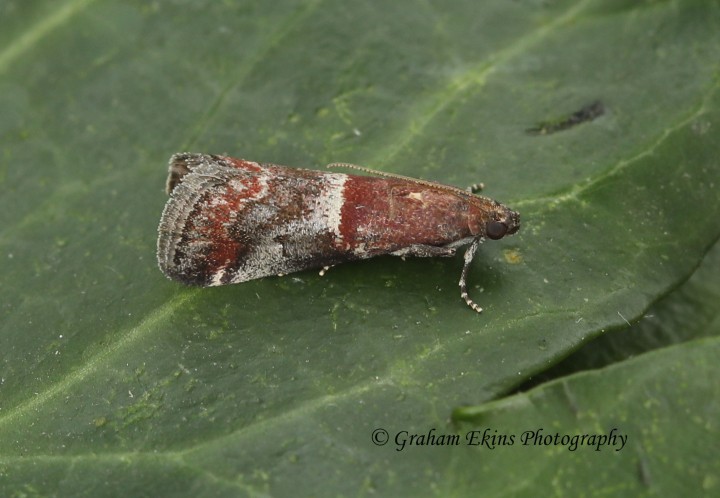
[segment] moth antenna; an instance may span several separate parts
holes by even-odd
[[[467,292],[467,287],[466,280],[470,265],[479,246],[483,240],[482,236],[477,238],[475,238],[464,254],[464,265],[461,274],[459,284],[461,292],[461,298],[465,301],[467,305],[475,311],[480,313],[484,310],[470,298]]]
[[[470,193],[474,193],[482,191],[485,188],[484,183],[480,182],[481,183],[476,183],[471,185],[466,188],[466,191]]]
[[[352,169],[379,176],[400,179],[414,183],[424,185],[458,194],[464,197],[475,197],[472,192],[452,186],[425,180],[410,177],[393,173],[374,170],[370,168],[348,163],[332,163],[325,166],[328,168],[336,168],[340,167],[345,168]]]

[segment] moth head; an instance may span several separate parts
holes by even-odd
[[[516,233],[520,227],[520,221],[518,213],[509,209],[501,204],[498,204],[493,212],[491,217],[486,221],[485,228],[485,236],[490,239],[497,240],[509,235]]]

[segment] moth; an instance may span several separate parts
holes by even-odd
[[[218,155],[179,153],[170,158],[167,191],[170,197],[164,209],[158,230],[157,256],[160,269],[169,278],[189,285],[214,286],[237,283],[314,268],[327,268],[340,263],[383,255],[427,257],[451,257],[461,247],[467,245],[459,283],[462,299],[478,313],[483,309],[468,296],[466,278],[476,251],[484,238],[499,239],[517,232],[520,226],[519,214],[496,201],[455,187],[373,170],[345,163],[335,163],[327,166],[349,168],[373,175],[369,176],[293,168]]]

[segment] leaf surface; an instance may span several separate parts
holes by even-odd
[[[501,397],[596,337],[627,326],[690,277],[720,235],[720,71],[720,6],[718,2],[496,1],[358,3],[336,2],[124,2],[97,0],[18,2],[0,2],[0,386],[0,491],[4,494],[177,496],[320,494],[459,494],[472,479],[455,467],[459,457],[435,447],[407,453],[371,444],[372,430],[423,432],[446,428],[452,409]],[[480,316],[463,305],[457,286],[463,258],[401,260],[390,256],[339,266],[322,278],[312,271],[221,288],[190,289],[165,280],[155,264],[156,227],[164,202],[163,185],[167,158],[181,150],[228,154],[254,160],[312,169],[339,160],[459,186],[483,181],[488,195],[521,212],[522,227],[518,235],[483,245],[470,274],[471,295],[487,310]],[[527,132],[544,123],[558,123],[597,100],[606,111],[594,119],[544,136]],[[532,452],[522,452],[506,475],[523,470]],[[687,403],[697,412],[705,409],[695,397]],[[715,304],[696,304],[712,317]],[[667,356],[669,366],[686,350]]]

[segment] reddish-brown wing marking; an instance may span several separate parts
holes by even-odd
[[[484,237],[498,239],[519,229],[519,215],[496,201],[444,185],[382,173],[373,177],[289,168],[220,156],[184,153],[171,157],[167,188],[171,196],[166,206],[159,226],[158,265],[168,277],[188,284],[208,286],[236,283],[272,275],[277,275],[385,254],[404,256],[452,256],[459,246],[469,244],[460,281],[462,298],[476,311],[482,311],[467,295],[466,276],[477,247]]]

